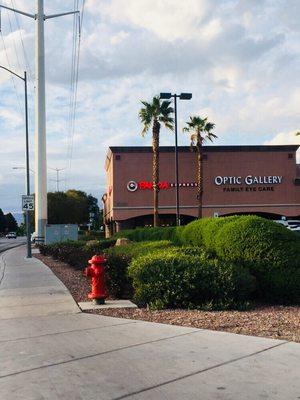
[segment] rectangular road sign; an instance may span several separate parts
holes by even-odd
[[[34,209],[34,196],[32,195],[22,195],[22,210],[25,211],[33,211]]]

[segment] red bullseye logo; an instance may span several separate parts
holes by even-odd
[[[127,187],[128,191],[133,192],[134,192],[138,189],[138,185],[137,182],[133,181],[129,181],[127,185]]]

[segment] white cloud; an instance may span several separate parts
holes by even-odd
[[[87,0],[82,37],[82,45],[76,126],[73,142],[72,169],[61,173],[67,180],[61,187],[78,187],[100,196],[105,183],[104,160],[108,145],[151,145],[151,133],[143,139],[140,135],[141,129],[138,114],[141,99],[149,100],[161,91],[191,91],[194,97],[189,102],[180,101],[178,105],[179,131],[179,144],[189,144],[187,136],[180,133],[190,114],[204,115],[216,124],[215,132],[219,137],[215,144],[257,144],[280,140],[285,143],[289,140],[288,133],[300,126],[299,104],[300,68],[298,0],[290,0],[288,8],[284,2],[271,0],[185,0]],[[70,69],[72,48],[72,16],[46,21],[47,111],[48,166],[62,168],[69,164],[69,150],[70,139],[68,130]],[[21,109],[16,100],[15,89],[7,75],[0,72],[0,172],[3,177],[0,192],[0,202],[17,209],[19,205],[19,195],[24,191],[24,177],[22,171],[12,171],[12,166],[24,164],[23,88],[21,82],[16,82]],[[2,28],[12,68],[19,70],[15,49],[15,44],[23,67],[24,62],[18,27],[12,19],[14,33],[10,33],[7,12],[2,13]],[[34,68],[34,20],[19,16],[22,35],[32,70]],[[46,1],[46,13],[62,12],[72,9],[74,1]],[[30,138],[32,159],[34,120],[33,85],[30,81]],[[34,13],[35,0],[15,0],[16,7]],[[162,129],[161,140],[164,145],[173,144],[173,135]],[[0,39],[1,64],[7,62]],[[49,181],[49,188],[54,189],[55,182]],[[53,179],[53,170],[48,177]]]
[[[296,132],[300,131],[300,127],[299,130],[295,130],[288,132],[281,132],[275,135],[272,139],[265,142],[265,144],[274,145],[287,145],[292,144],[299,145],[300,147],[300,137],[298,136],[296,136]]]

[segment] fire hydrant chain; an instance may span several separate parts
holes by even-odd
[[[94,300],[95,304],[104,304],[106,300],[104,299],[108,297],[108,293],[106,288],[105,279],[105,270],[104,266],[105,266],[106,259],[99,255],[95,255],[88,261],[90,266],[86,267],[83,272],[85,276],[92,278],[92,291],[88,295],[89,298]]]

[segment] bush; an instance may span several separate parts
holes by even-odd
[[[204,234],[203,236],[204,227],[212,221],[212,219],[210,218],[201,218],[203,219],[196,220],[186,225],[181,232],[181,236],[180,238],[182,243],[186,245],[188,245],[203,246],[204,244]]]
[[[277,267],[255,266],[255,270],[253,267],[253,273],[256,277],[258,282],[258,288],[256,296],[259,300],[270,303],[287,304],[300,304],[300,268],[287,268]]]
[[[183,227],[155,227],[157,228],[149,227],[144,228],[138,228],[130,230],[123,230],[117,233],[114,237],[117,238],[122,237],[127,238],[132,241],[138,242],[145,241],[152,241],[169,240],[175,243],[179,243],[180,237],[180,233]]]
[[[166,240],[159,241],[148,241],[135,243],[135,242],[130,243],[126,245],[119,246],[115,246],[105,250],[105,256],[112,255],[123,255],[130,259],[142,255],[146,254],[150,252],[154,252],[158,250],[167,249],[173,246],[171,242]]]
[[[153,308],[190,308],[203,307],[208,305],[212,308],[225,309],[237,306],[249,299],[251,294],[255,288],[255,278],[251,276],[247,268],[222,261],[208,259],[207,255],[203,252],[197,256],[188,254],[180,253],[175,249],[168,251],[162,251],[142,256],[132,260],[129,269],[129,275],[133,280],[133,286],[135,290],[135,294],[134,298],[138,305],[143,306],[148,305]]]
[[[196,220],[183,227],[184,228],[181,232],[181,242],[186,245],[192,245],[204,247],[208,250],[213,251],[215,250],[215,238],[217,233],[222,226],[228,223],[240,218],[240,216],[228,216],[230,217],[208,218],[204,218]]]
[[[222,227],[230,222],[238,220],[241,216],[230,216],[228,217],[210,218],[207,222],[203,228],[203,243],[205,248],[210,251],[215,252],[216,242],[216,238],[217,234]]]
[[[79,234],[80,235],[79,237],[80,241],[100,240],[104,240],[104,232],[102,231],[96,231],[90,230],[92,231],[80,231]]]
[[[293,267],[300,266],[300,238],[283,226],[269,220],[256,216],[244,216],[233,220],[221,227],[218,232],[215,239],[215,250],[219,258],[236,262],[245,262],[252,265],[258,264],[267,266],[288,267]]]

